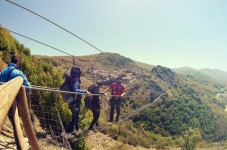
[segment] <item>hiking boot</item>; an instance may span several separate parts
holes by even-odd
[[[76,130],[75,134],[78,135],[83,133],[84,132],[80,129],[78,130]]]
[[[87,129],[90,130],[94,130],[94,128],[95,127],[91,126]]]
[[[96,126],[100,126],[100,125],[97,121]]]
[[[95,129],[98,131],[102,130],[102,128],[100,124],[96,124]],[[108,124],[108,123],[107,122],[107,124]],[[110,123],[109,122],[109,124],[110,124]]]
[[[66,133],[65,137],[68,139],[70,139],[74,138],[74,135],[71,133]]]

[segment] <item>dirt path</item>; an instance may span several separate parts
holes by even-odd
[[[16,150],[17,149],[16,146],[13,133],[12,129],[9,128],[5,125],[4,124],[2,131],[0,135],[0,149]],[[29,147],[28,139],[26,138],[24,138],[26,148],[29,149],[30,145]]]
[[[91,131],[91,135],[86,138],[86,142],[91,150],[117,150],[115,149],[122,150],[156,150],[153,148],[149,148],[149,149],[141,147],[136,147],[126,144],[124,144],[115,140],[110,137],[99,132],[95,133],[92,133]]]
[[[2,130],[0,134],[0,150],[17,150],[16,145],[14,138],[13,129],[12,131],[12,126],[8,118],[6,118],[6,122],[5,120]],[[64,150],[64,148],[54,145],[53,139],[51,137],[47,137],[40,140],[38,140],[39,144],[41,148],[41,149],[46,150]],[[25,132],[24,134],[24,138],[26,149],[30,149],[30,146],[28,140],[25,135]],[[41,127],[37,125],[37,127],[36,129],[40,132],[38,133],[45,132]],[[38,121],[36,122],[38,125]],[[23,125],[22,126],[23,128]]]

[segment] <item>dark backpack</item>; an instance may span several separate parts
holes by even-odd
[[[62,91],[70,91],[70,87],[69,82],[70,84],[70,78],[68,74],[64,74],[64,78],[65,78],[64,82],[61,84],[60,89]],[[66,102],[67,102],[71,95],[72,94],[65,93],[61,93],[63,101]]]
[[[92,109],[92,97],[94,96],[86,96],[84,100],[85,102],[85,108],[90,109]],[[99,94],[96,92],[99,92],[99,88],[98,90],[99,87],[95,84],[92,84],[88,89],[89,92],[93,94]]]

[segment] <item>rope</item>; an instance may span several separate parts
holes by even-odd
[[[33,85],[31,87],[25,86],[26,88],[35,90],[46,91],[60,93],[75,94],[75,95],[78,94],[82,95],[86,95],[86,93],[73,92],[67,91],[63,91],[57,88],[52,88],[39,86]],[[91,94],[91,96],[100,96],[115,97],[124,97],[126,98],[129,97],[127,98],[134,97],[136,96],[120,96],[112,95],[96,94]],[[0,84],[4,84],[6,82],[0,82]],[[140,96],[146,95],[147,94],[144,94]],[[150,96],[147,96],[148,99]]]
[[[129,114],[125,114],[125,116],[121,115],[123,116],[120,117],[124,119],[119,121],[121,122],[127,120],[139,113],[144,110],[152,106],[153,104],[154,106],[154,103],[158,101],[161,97],[163,94],[162,92],[160,95],[160,96],[155,99],[154,102],[150,103],[146,105],[144,105],[137,109],[133,111],[133,112]]]
[[[57,116],[59,120],[61,127],[63,130],[64,133],[65,131],[65,129],[63,125],[62,120],[61,120],[59,111],[57,111]],[[71,150],[72,149],[68,140],[64,138],[63,139],[63,144],[67,143],[65,144],[69,145],[69,149]]]
[[[97,50],[102,53],[104,52],[102,51],[95,46],[83,39],[70,31],[61,26],[54,22],[49,19],[46,18],[42,16],[37,13],[33,12],[33,11],[18,4],[9,0],[4,0],[19,7],[25,10],[30,12],[31,13],[32,13],[37,16],[47,21],[56,26],[69,33],[75,37],[79,39],[89,45]]]
[[[74,55],[70,54],[59,49],[44,43],[29,37],[16,32],[2,27],[0,27],[0,28],[8,31],[23,37],[31,40],[40,44],[44,45],[48,47],[56,50],[68,55],[75,57]]]

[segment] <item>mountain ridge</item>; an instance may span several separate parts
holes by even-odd
[[[206,68],[200,69],[196,69],[189,67],[181,67],[177,68],[171,68],[178,73],[186,75],[190,75],[194,76],[200,74],[200,76],[206,77],[204,76],[206,76],[211,78],[216,81],[221,82],[225,82],[223,83],[227,84],[227,72],[219,69],[214,69]]]

